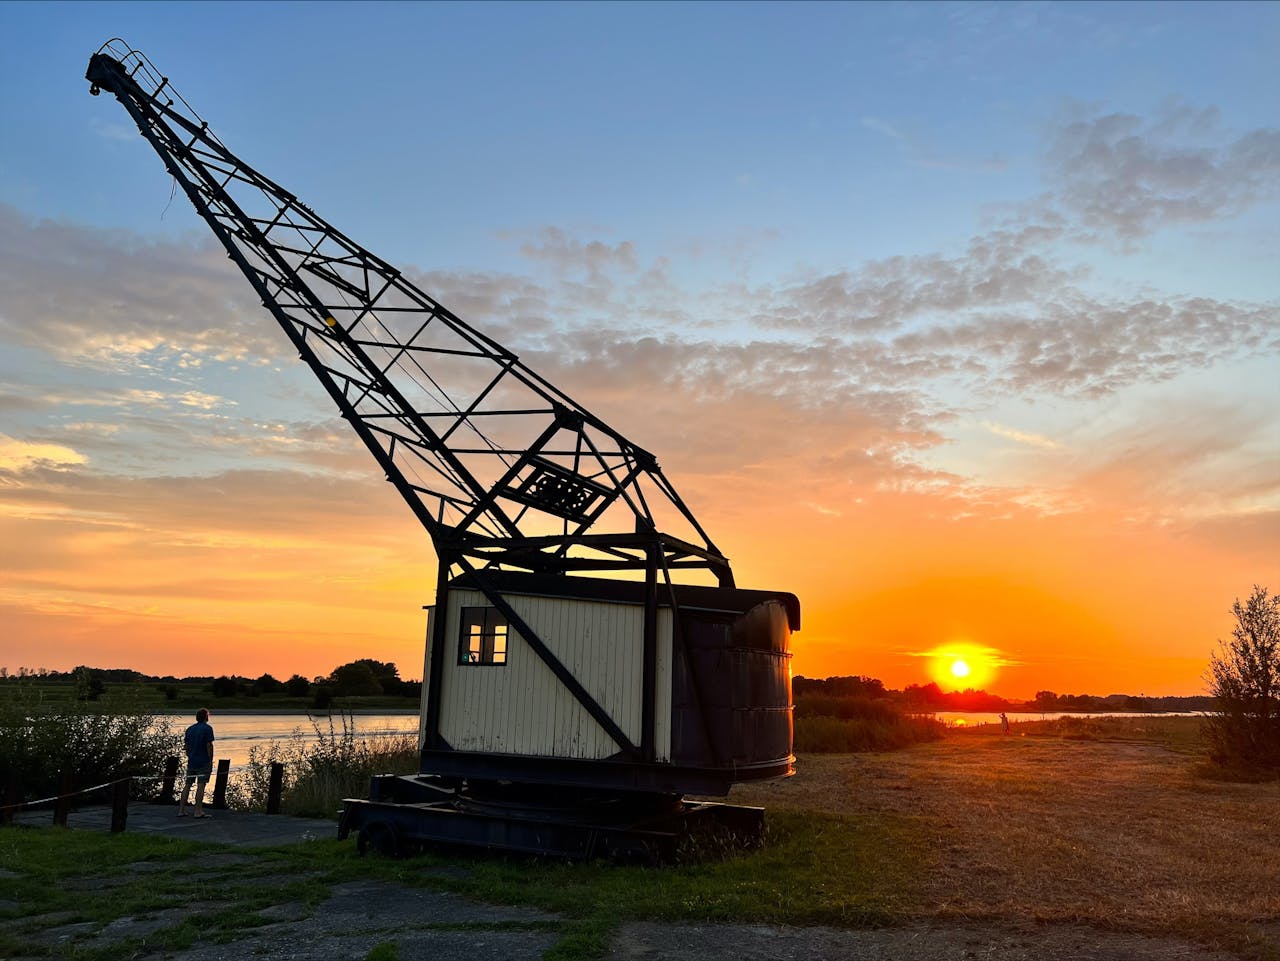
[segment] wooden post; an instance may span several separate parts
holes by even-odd
[[[11,824],[22,802],[22,789],[15,779],[9,779],[5,785],[2,806],[0,810],[0,824]]]
[[[273,762],[271,766],[266,813],[270,815],[279,814],[280,810],[284,767],[283,763]]]
[[[166,759],[161,791],[159,798],[159,803],[168,804],[176,803],[175,790],[179,760],[176,756],[171,756]]]
[[[54,810],[53,825],[66,827],[69,813],[73,782],[70,772],[65,770],[61,773],[60,784]]]
[[[132,779],[127,777],[113,782],[111,795],[112,801],[111,833],[120,833],[125,831],[128,812],[128,804]]]
[[[214,809],[225,810],[227,806],[225,799],[226,790],[229,773],[230,761],[229,757],[218,760],[214,791],[211,805]]]

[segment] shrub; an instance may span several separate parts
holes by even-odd
[[[126,776],[155,778],[163,772],[165,759],[180,752],[180,736],[171,730],[169,721],[123,703],[114,705],[112,713],[105,713],[85,702],[68,698],[48,704],[38,690],[12,681],[0,703],[0,767],[5,779],[20,786],[25,801],[56,794],[65,771],[79,788],[101,784]],[[140,796],[158,792],[157,780],[135,781],[135,790]]]
[[[1220,653],[1211,656],[1209,689],[1216,699],[1216,710],[1206,718],[1205,732],[1211,762],[1225,770],[1237,770],[1246,775],[1267,771],[1280,772],[1280,596],[1270,596],[1265,588],[1256,586],[1243,606],[1237,598],[1232,609],[1236,622],[1230,641],[1220,641]]]
[[[408,734],[362,738],[357,736],[353,717],[344,713],[339,715],[339,727],[335,727],[334,717],[330,714],[324,727],[315,717],[309,717],[313,734],[307,735],[299,727],[287,741],[272,740],[265,746],[251,747],[248,763],[228,790],[228,802],[234,807],[262,810],[266,804],[272,763],[285,765],[281,811],[296,816],[335,817],[345,797],[367,797],[370,778],[377,774],[410,774],[419,772],[419,758],[416,736]]]
[[[796,752],[840,753],[895,750],[912,744],[939,739],[944,736],[945,725],[931,717],[905,714],[889,700],[857,697],[845,698],[824,695],[804,695],[797,699],[795,715],[795,748]]]
[[[824,717],[848,720],[858,719],[892,724],[904,716],[899,708],[889,700],[860,697],[843,697],[821,694],[810,694],[797,697],[795,703],[795,714],[797,718],[808,717]]]

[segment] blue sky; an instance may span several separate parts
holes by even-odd
[[[321,658],[376,619],[378,644],[412,663],[431,555],[402,546],[409,517],[384,494],[370,517],[341,518],[297,495],[311,484],[365,486],[372,471],[191,209],[116,102],[87,95],[88,55],[116,35],[147,54],[228,146],[355,239],[420,278],[424,287],[653,451],[750,581],[795,589],[816,614],[797,644],[797,671],[877,673],[900,685],[933,632],[964,631],[1015,662],[1048,664],[1047,645],[975,610],[907,634],[874,625],[909,621],[936,574],[931,556],[1042,597],[1126,648],[1129,665],[1159,662],[1171,688],[1197,685],[1196,661],[1232,598],[1255,581],[1280,586],[1280,429],[1276,418],[1280,224],[1280,6],[1273,4],[52,4],[0,4],[9,82],[0,99],[0,536],[40,549],[7,558],[9,593],[0,592],[0,628],[28,641],[75,623],[63,660],[85,662],[87,641],[162,662],[165,631],[254,633],[266,615],[246,601],[215,617],[211,599],[253,593],[232,568],[249,535],[228,518],[273,517],[262,563],[287,569],[273,549],[339,557],[378,529],[376,570],[394,597],[345,596]],[[1156,624],[1125,610],[1124,596],[1178,583],[1186,606]],[[220,574],[209,591],[141,561],[179,565],[192,542]],[[144,591],[94,573],[107,549],[170,607],[153,616]],[[832,541],[894,556],[908,528],[918,547],[888,567],[832,556]],[[750,527],[789,504],[787,551],[773,551]],[[280,590],[297,611],[315,603],[301,570]],[[1123,557],[1129,573],[1099,580],[1089,558]],[[1063,527],[1097,539],[1065,547]],[[209,516],[211,490],[233,507]],[[0,664],[25,663],[17,640]]]

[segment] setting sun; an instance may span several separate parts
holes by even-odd
[[[997,650],[980,646],[968,641],[954,641],[937,647],[927,653],[931,678],[944,688],[956,690],[969,688],[984,689],[993,681],[999,667],[1004,661]]]

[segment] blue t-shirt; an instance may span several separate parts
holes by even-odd
[[[208,722],[197,722],[186,729],[184,736],[184,744],[189,764],[199,766],[211,764],[212,752],[212,745],[214,741],[214,730]]]

